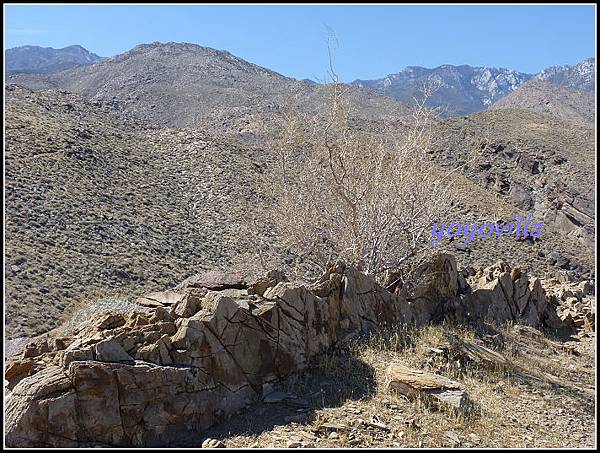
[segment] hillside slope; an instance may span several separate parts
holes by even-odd
[[[49,75],[21,75],[12,78],[40,88],[55,86],[82,94],[54,90],[37,91],[9,84],[6,89],[6,245],[7,329],[10,336],[24,336],[50,329],[67,306],[102,295],[135,294],[162,289],[204,268],[229,266],[250,250],[249,244],[257,240],[248,235],[249,210],[259,207],[252,189],[276,151],[274,140],[282,113],[293,100],[304,113],[323,114],[328,87],[295,81],[222,52],[188,44],[140,45],[131,51],[98,64]],[[534,276],[556,269],[568,271],[574,276],[592,276],[594,252],[594,129],[537,113],[511,109],[498,109],[441,122],[436,130],[441,138],[438,151],[432,154],[432,164],[451,169],[466,161],[471,151],[485,149],[485,153],[449,181],[461,214],[455,221],[510,221],[513,214],[529,212],[544,225],[543,241],[517,241],[511,238],[476,240],[466,250],[458,249],[455,241],[442,244],[457,254],[460,266],[487,266],[501,259],[528,269]],[[400,130],[406,122],[404,106],[392,99],[365,89],[346,87],[352,108],[353,125],[375,134],[386,127]]]
[[[98,106],[72,94],[49,91],[41,93],[11,85],[7,86],[6,199],[6,269],[7,330],[10,337],[42,332],[55,325],[62,311],[69,305],[101,296],[134,295],[167,287],[203,268],[226,267],[250,249],[249,243],[258,240],[247,235],[248,209],[258,207],[251,189],[275,150],[267,142],[264,147],[245,146],[222,138],[217,139],[203,130],[151,128],[106,106]],[[544,219],[544,239],[541,244],[509,239],[473,241],[468,252],[458,251],[460,265],[486,265],[505,258],[539,274],[555,267],[549,259],[558,253],[564,267],[589,276],[592,250],[582,242],[586,230],[566,221],[593,200],[593,167],[579,168],[586,160],[588,142],[576,142],[583,129],[557,143],[543,142],[534,128],[532,136],[520,135],[530,145],[567,161],[549,166],[543,175],[550,181],[541,190],[534,183],[540,175],[529,179],[501,160],[491,163],[487,171],[455,175],[449,182],[464,215],[458,221],[485,219],[509,220],[513,213],[530,210],[510,193],[496,192],[489,180],[494,173],[508,180],[511,188],[520,187],[535,191],[535,215]],[[476,133],[490,127],[498,133],[496,151],[502,149],[500,143],[521,143],[511,136],[507,138],[502,122],[484,118],[506,112],[498,111],[464,121],[444,124],[449,142],[444,146],[452,160],[439,157],[441,166],[460,163],[461,151],[482,137]],[[564,190],[544,192],[565,176],[560,170],[576,176]],[[559,202],[561,218],[552,217],[551,210],[543,211],[543,203]],[[559,143],[570,153],[553,151]],[[575,189],[582,191],[572,201],[568,198]],[[442,245],[456,252],[453,242]],[[511,120],[501,117],[512,129]],[[575,154],[580,147],[584,154]]]
[[[100,296],[162,289],[204,268],[225,265],[236,248],[235,220],[243,216],[237,189],[246,185],[250,173],[256,173],[251,151],[217,141],[200,131],[151,131],[141,124],[85,101],[75,95],[55,92],[38,93],[8,85],[6,109],[7,126],[5,170],[6,216],[6,250],[5,254],[7,330],[9,336],[44,332],[54,326],[61,312],[70,304]],[[190,199],[191,188],[208,199]]]
[[[562,251],[568,252],[575,260],[593,267],[595,237],[594,233],[595,133],[592,127],[566,122],[538,113],[522,110],[499,109],[478,113],[465,118],[452,118],[441,124],[445,139],[441,144],[438,158],[447,165],[455,165],[466,160],[468,151],[488,146],[475,165],[466,172],[466,176],[481,187],[498,194],[501,198],[517,208],[530,212],[543,222],[544,227],[549,229],[543,240],[557,241],[548,260],[552,261]],[[568,267],[564,260],[560,260],[564,266]]]
[[[593,93],[576,91],[537,79],[534,79],[524,84],[507,96],[501,99],[493,105],[490,109],[501,109],[506,108],[530,110],[552,116],[567,121],[592,125],[595,119],[595,101]]]

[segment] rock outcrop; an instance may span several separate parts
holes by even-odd
[[[500,257],[508,257],[524,266],[531,272],[549,272],[559,268],[572,272],[577,280],[594,278],[595,210],[594,178],[595,132],[590,125],[575,123],[530,110],[501,108],[490,110],[463,118],[452,118],[440,124],[440,141],[435,158],[450,170],[449,162],[468,162],[470,153],[479,153],[477,165],[460,172],[492,194],[498,194],[500,202],[493,202],[497,210],[493,218],[501,222],[511,222],[512,217],[527,214],[543,225],[541,240],[536,243],[528,237],[517,247],[501,251],[511,241],[471,241],[468,247],[474,252],[463,260],[458,256],[460,265],[489,265]],[[465,221],[476,222],[479,217],[470,206],[459,216]],[[459,131],[468,140],[454,135]],[[476,195],[479,200],[485,199],[485,195]],[[471,203],[465,200],[465,206]]]
[[[552,305],[563,324],[568,327],[579,329],[585,332],[595,331],[595,318],[596,314],[595,291],[593,281],[569,282],[561,281],[554,277],[550,277],[541,282],[548,294],[547,298]]]
[[[518,268],[511,269],[505,262],[500,262],[485,269],[476,276],[476,290],[470,292],[456,302],[456,308],[453,315],[458,322],[466,320],[474,321],[488,319],[498,323],[502,323],[513,320],[532,326],[546,325],[553,328],[559,328],[561,323],[552,307],[548,303],[548,299],[539,278],[531,278]]]
[[[128,313],[108,314],[87,320],[78,326],[73,336],[66,338],[41,337],[29,344],[7,367],[6,444],[15,447],[142,446],[199,446],[203,430],[261,399],[264,385],[305,369],[313,358],[350,335],[369,330],[385,324],[424,324],[448,318],[460,321],[493,318],[499,321],[520,320],[536,326],[550,320],[545,293],[538,280],[529,280],[525,274],[504,265],[489,271],[482,288],[471,289],[460,283],[454,256],[438,255],[419,269],[418,285],[412,290],[396,289],[394,293],[378,285],[373,279],[342,263],[337,263],[316,283],[306,286],[284,281],[281,275],[272,273],[248,288],[234,278],[193,278],[174,290],[142,298],[138,309]]]

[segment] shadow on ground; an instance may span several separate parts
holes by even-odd
[[[275,426],[293,423],[305,424],[313,420],[317,410],[342,406],[346,401],[367,398],[376,392],[376,382],[374,369],[358,359],[345,348],[325,353],[315,361],[307,371],[297,375],[293,375],[284,381],[273,386],[275,391],[282,391],[296,396],[306,402],[298,408],[298,404],[291,405],[284,402],[276,403],[259,402],[236,416],[213,427],[204,433],[203,437],[221,440],[237,435],[254,436],[272,430]]]

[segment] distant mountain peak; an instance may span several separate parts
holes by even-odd
[[[107,64],[118,64],[128,61],[138,65],[143,61],[153,66],[162,61],[177,61],[182,67],[193,63],[196,69],[202,67],[209,71],[230,71],[234,69],[252,73],[266,74],[278,77],[286,77],[276,72],[249,62],[225,50],[221,50],[186,42],[157,42],[140,44],[131,49],[113,57],[107,60]]]
[[[429,106],[444,108],[446,116],[456,116],[465,115],[486,109],[508,95],[533,78],[544,80],[559,86],[580,91],[593,91],[595,82],[595,58],[589,58],[573,66],[566,65],[549,67],[537,74],[524,73],[510,68],[445,64],[432,68],[416,66],[407,66],[396,73],[389,74],[381,79],[367,80],[356,80],[351,84],[379,91],[408,104],[413,102],[414,97],[419,97],[424,86],[433,81],[437,84],[437,90],[429,100]]]
[[[590,57],[575,65],[568,65],[552,66],[541,71],[536,78],[569,88],[582,91],[594,91],[595,87],[595,57]]]
[[[27,45],[8,49],[5,53],[5,66],[7,73],[51,73],[69,69],[76,66],[93,64],[104,60],[105,59],[89,51],[80,45],[72,45],[58,49],[46,47]]]
[[[406,103],[412,103],[415,96],[419,96],[420,92],[425,85],[433,81],[437,84],[437,90],[429,102],[430,106],[445,108],[447,116],[464,115],[485,109],[499,99],[512,91],[521,84],[532,78],[532,74],[522,73],[511,69],[488,67],[474,67],[467,65],[458,65],[444,64],[434,68],[428,68],[416,66],[408,66],[397,73],[391,74],[381,79],[371,80],[357,80],[352,83],[358,86],[382,91],[391,96]]]

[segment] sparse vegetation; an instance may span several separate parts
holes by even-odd
[[[341,83],[332,67],[330,84],[294,80],[220,51],[191,44],[156,43],[139,46],[105,62],[51,74],[19,74],[10,78],[37,88],[60,88],[68,91],[38,91],[10,84],[6,88],[6,324],[9,343],[5,382],[11,402],[11,442],[68,446],[182,444],[236,447],[594,447],[595,305],[593,282],[562,283],[594,276],[594,128],[526,110],[501,109],[442,120],[428,106],[429,91],[410,110],[383,94]],[[431,225],[454,218],[476,223],[509,221],[514,213],[539,212],[544,226],[542,241],[473,241],[467,248],[448,239],[435,251],[457,253],[459,269],[450,256],[419,267],[431,253]],[[435,391],[440,377],[469,395],[468,410],[446,407],[428,393],[391,391],[387,373],[393,361],[412,368],[396,379],[404,383],[425,371]],[[524,325],[490,323],[496,317],[564,330],[543,332]],[[177,286],[185,277],[210,269],[210,280],[196,276]],[[589,83],[589,61],[583,82],[568,72],[570,83]],[[270,394],[279,392],[279,406],[263,402]],[[272,271],[256,283],[256,274],[279,267],[285,272]],[[474,323],[429,325],[444,319]],[[404,286],[412,268],[420,276]],[[490,269],[480,269],[499,260],[508,261]],[[455,99],[459,111],[471,104]],[[535,281],[547,271],[560,272]]]
[[[299,94],[293,132],[314,130],[312,139],[323,138],[328,94],[332,86],[302,83],[230,58],[226,54],[197,46],[172,44],[142,46],[114,60],[53,75],[25,75],[21,83],[35,80],[68,90],[83,89],[93,100],[54,91],[35,91],[9,84],[6,90],[6,268],[7,330],[10,337],[42,333],[56,326],[62,311],[90,289],[138,294],[167,287],[206,267],[228,267],[234,262],[245,271],[256,272],[259,267],[249,254],[257,243],[265,252],[272,236],[256,237],[248,227],[254,219],[272,222],[255,190],[255,181],[277,166],[279,150],[294,150],[273,142],[290,92]],[[425,168],[428,175],[441,175],[469,160],[487,137],[495,148],[517,149],[514,160],[493,159],[491,146],[483,157],[490,166],[452,174],[447,181],[461,219],[477,221],[484,219],[507,221],[516,211],[518,200],[493,188],[495,177],[542,199],[542,206],[550,206],[549,217],[558,213],[559,197],[572,197],[585,215],[593,215],[593,130],[524,111],[503,110],[450,119],[440,124],[435,136],[444,140],[430,149],[434,163]],[[491,248],[483,241],[470,243],[470,250],[457,253],[460,266],[487,266],[502,256],[539,274],[556,267],[557,257],[565,270],[591,278],[594,248],[580,244],[581,227],[564,234],[544,219],[543,241],[535,244],[500,241]],[[347,124],[330,131],[332,141],[347,126],[356,138],[378,146],[376,153],[400,146],[410,119],[398,103],[381,95],[344,84],[339,113],[345,103],[350,109]],[[193,103],[194,112],[183,101],[173,105],[163,102],[172,85],[151,78],[160,72],[157,55],[174,60],[172,76],[178,93],[209,99],[213,104]],[[223,59],[224,66],[235,63],[237,77],[244,79],[232,98],[216,96],[223,73],[217,71],[202,79],[197,72]],[[534,156],[540,151],[547,162],[544,172],[529,176],[515,161],[520,154]],[[129,98],[138,68],[146,68],[153,89],[134,100]],[[365,252],[352,248],[353,237],[347,230],[338,248],[357,258]],[[402,233],[395,253],[400,259],[407,250],[400,250],[399,243],[410,244],[412,233]],[[593,222],[583,226],[588,241],[593,238]],[[376,221],[358,235],[360,241],[376,228]],[[285,259],[295,257],[280,246],[277,254]],[[389,138],[386,143],[377,142],[376,133]],[[169,120],[188,128],[172,129]],[[313,148],[315,158],[327,150]],[[447,244],[448,251],[456,252],[455,244]],[[420,199],[430,197],[423,187]],[[300,144],[298,135],[288,146]],[[320,197],[327,195],[311,188]]]

